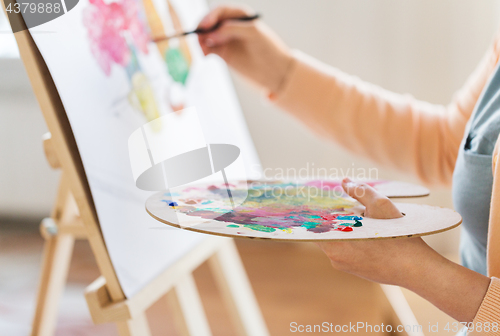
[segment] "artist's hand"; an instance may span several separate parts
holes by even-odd
[[[271,93],[277,93],[282,85],[292,60],[290,50],[269,27],[259,20],[245,22],[226,20],[255,14],[249,9],[241,6],[229,6],[225,5],[216,8],[206,15],[197,28],[207,29],[226,19],[219,28],[213,32],[198,35],[200,45],[205,55],[212,53],[218,55],[225,60],[227,64],[255,84]]]
[[[410,274],[411,261],[415,255],[419,255],[430,249],[419,237],[411,239],[390,239],[367,241],[347,241],[327,242],[318,244],[330,259],[334,267],[370,280],[390,284],[401,284],[406,281],[405,277]],[[365,216],[380,219],[397,218],[403,216],[392,201],[367,184],[354,182],[347,178],[343,180],[342,185],[347,194],[356,199],[366,207]]]
[[[323,242],[318,244],[329,258],[334,268],[344,271],[375,282],[400,286],[411,290],[429,301],[445,312],[459,321],[471,322],[476,313],[489,285],[489,278],[450,261],[439,254],[431,248],[420,238],[402,238],[393,239]],[[401,213],[392,202],[369,186],[355,183],[345,178],[342,185],[345,191],[360,202],[366,207],[365,216],[379,218],[391,218],[400,217]]]
[[[346,193],[358,201],[366,207],[365,216],[367,217],[379,219],[388,219],[402,217],[401,213],[390,199],[383,195],[367,184],[355,182],[348,178],[344,178],[342,182],[342,186]]]

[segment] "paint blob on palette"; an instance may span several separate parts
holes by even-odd
[[[412,204],[398,204],[405,217],[389,220],[379,220],[363,217],[364,207],[359,203],[345,194],[338,182],[328,181],[285,182],[275,181],[241,181],[231,184],[203,184],[177,188],[173,190],[158,193],[149,198],[146,204],[147,211],[156,219],[170,225],[204,233],[237,237],[266,238],[281,240],[303,240],[362,239],[422,235],[437,231],[442,231],[457,225],[461,222],[460,216],[452,210]],[[448,215],[448,219],[440,221],[440,215]],[[417,225],[422,222],[429,224],[436,222],[436,225]],[[368,183],[375,187],[380,181]]]
[[[230,185],[229,194],[225,184],[196,187],[189,187],[182,191],[182,198],[177,202],[172,201],[172,193],[165,193],[163,201],[175,210],[185,215],[231,223],[229,228],[243,228],[265,232],[274,232],[278,230],[289,233],[300,226],[311,232],[320,233],[334,230],[343,231],[352,231],[354,226],[361,226],[362,217],[354,214],[351,210],[358,204],[354,201],[347,199],[341,190],[334,188],[320,188],[315,184],[303,184],[276,182],[263,183],[252,181],[251,183],[241,182],[235,185]],[[238,199],[241,193],[247,195],[245,200],[233,209],[230,196]]]

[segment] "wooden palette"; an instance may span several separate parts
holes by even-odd
[[[251,238],[290,241],[357,240],[424,236],[448,230],[461,224],[461,216],[453,210],[425,205],[404,203],[395,203],[405,216],[397,219],[375,219],[363,217],[364,207],[359,203],[335,188],[318,188],[318,181],[306,181],[299,183],[287,183],[276,181],[252,181],[248,186],[245,180],[229,186],[230,198],[226,185],[215,185],[203,184],[180,187],[168,192],[157,193],[146,200],[146,210],[154,218],[168,225],[184,229],[208,234],[241,238]],[[392,182],[394,189],[399,191],[398,196],[403,194],[396,182]]]
[[[422,197],[429,196],[430,192],[429,189],[417,184],[396,181],[378,180],[368,180],[364,181],[360,181],[368,184],[375,188],[380,193],[390,198],[401,198]]]

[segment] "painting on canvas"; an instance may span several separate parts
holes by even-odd
[[[208,9],[203,1],[157,0],[81,0],[75,8],[57,19],[29,29],[50,71],[66,111],[82,158],[108,251],[125,294],[130,297],[163,270],[203,240],[203,235],[175,230],[154,230],[162,225],[150,217],[143,208],[149,193],[136,188],[129,161],[128,138],[135,130],[161,116],[173,114],[182,119],[183,110],[190,108],[196,109],[207,143],[226,143],[238,146],[248,173],[258,172],[259,163],[225,65],[218,57],[204,57],[194,36],[154,43],[152,38],[194,28]],[[161,132],[162,124],[154,123],[156,128],[151,132]]]

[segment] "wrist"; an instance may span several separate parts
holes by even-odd
[[[428,252],[418,256],[418,260],[410,272],[408,279],[403,286],[421,296],[452,317],[461,322],[471,322],[476,314],[482,302],[490,283],[490,278],[459,265],[445,258],[430,248]]]
[[[286,51],[281,55],[277,59],[275,66],[276,70],[272,80],[266,85],[266,89],[270,96],[275,96],[279,94],[285,86],[287,80],[295,62],[295,60],[290,51]]]

